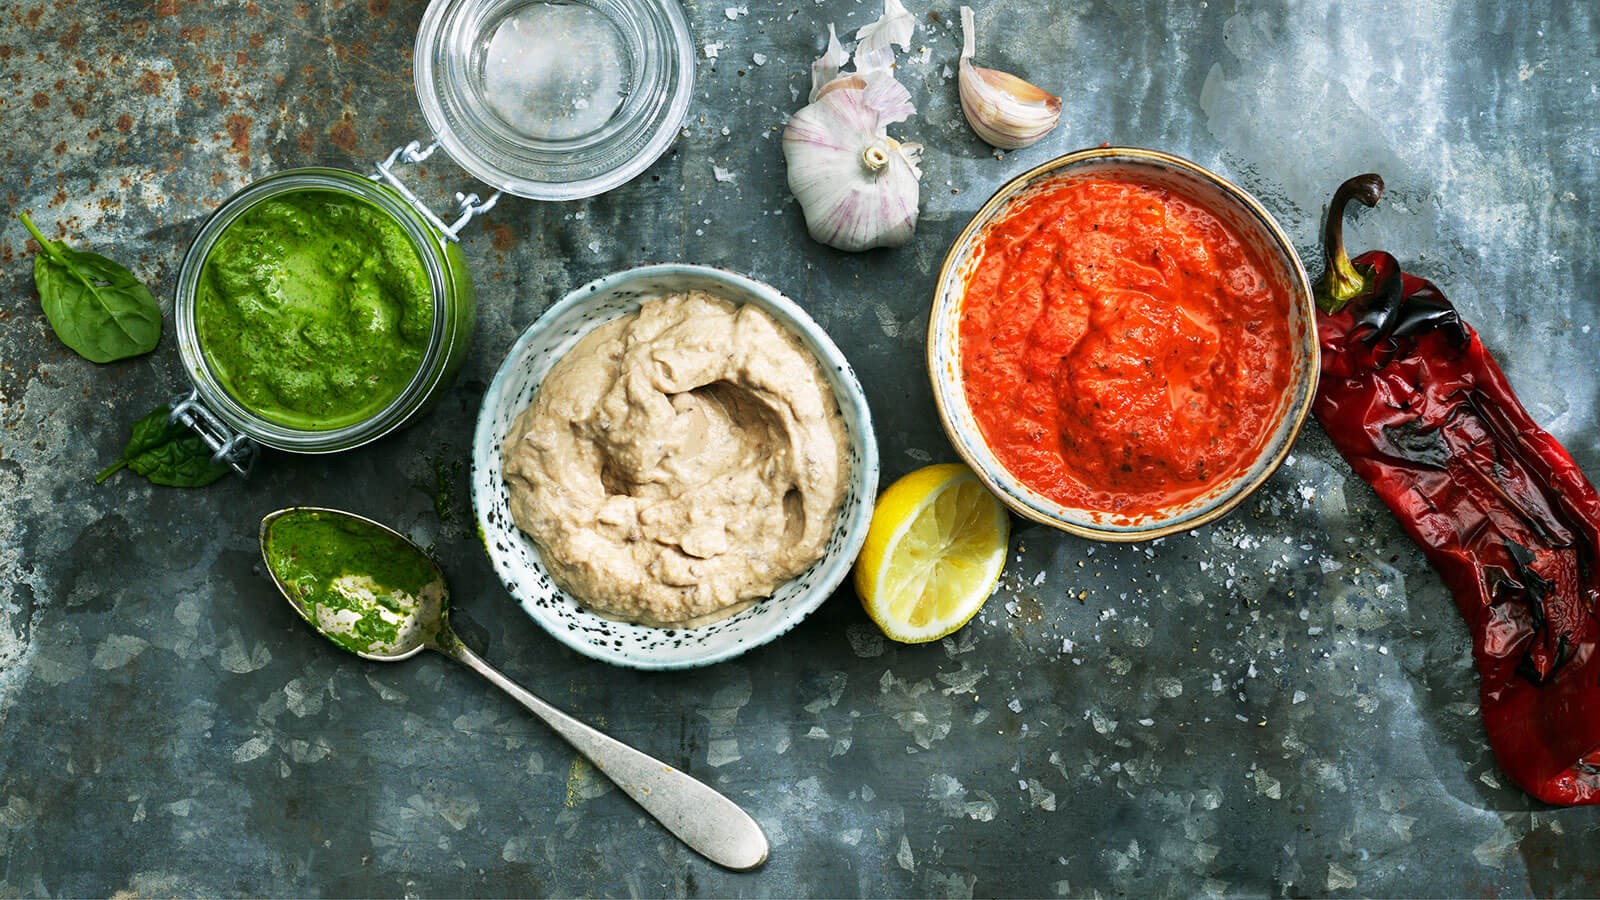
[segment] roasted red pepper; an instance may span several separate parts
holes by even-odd
[[[1395,257],[1377,250],[1349,260],[1341,240],[1345,208],[1351,199],[1374,207],[1384,188],[1378,175],[1363,175],[1345,182],[1332,198],[1324,238],[1328,269],[1316,287],[1322,369],[1313,412],[1343,456],[1387,505],[1447,584],[1472,634],[1485,727],[1500,766],[1515,784],[1539,799],[1554,804],[1600,804],[1600,618],[1600,496],[1563,447],[1535,423],[1520,403],[1494,359],[1434,283],[1401,271]]]

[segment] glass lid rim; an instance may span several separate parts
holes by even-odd
[[[448,122],[443,103],[433,83],[435,71],[432,48],[441,42],[446,15],[467,4],[482,3],[486,0],[431,0],[419,24],[413,51],[413,89],[432,136],[453,161],[473,177],[494,188],[521,198],[544,201],[565,201],[593,197],[616,188],[634,179],[666,154],[676,140],[692,104],[696,70],[694,37],[681,4],[671,0],[643,0],[643,4],[659,12],[677,52],[675,70],[678,86],[664,98],[668,111],[637,153],[622,164],[589,177],[567,181],[536,180],[520,174],[491,160]]]

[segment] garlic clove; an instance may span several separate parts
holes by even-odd
[[[985,142],[1002,149],[1016,149],[1033,145],[1059,124],[1062,103],[1059,98],[1016,76],[996,70],[979,67],[972,62],[975,42],[974,17],[971,8],[963,6],[960,11],[963,33],[963,49],[959,65],[959,94],[965,116],[971,127]]]
[[[815,102],[794,113],[786,127],[782,139],[790,190],[799,202],[811,236],[822,243],[851,252],[878,247],[898,247],[911,240],[918,216],[920,145],[900,143],[885,134],[879,112],[869,101],[868,90],[848,86],[830,87]]]
[[[864,90],[867,86],[865,78],[858,75],[847,75],[840,77],[836,77],[823,85],[813,94],[812,103],[833,91],[846,89],[855,90]]]

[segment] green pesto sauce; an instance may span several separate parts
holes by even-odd
[[[386,653],[399,649],[402,633],[417,620],[425,588],[440,582],[439,573],[428,557],[413,545],[359,519],[324,511],[300,510],[284,514],[269,523],[264,552],[268,567],[287,588],[308,619],[328,638],[352,651]]]
[[[227,227],[204,259],[193,314],[202,352],[224,389],[239,403],[267,420],[302,430],[332,430],[371,418],[399,396],[417,372],[433,335],[434,305],[428,272],[402,225],[391,215],[361,199],[325,190],[305,190],[278,195],[255,204]]]

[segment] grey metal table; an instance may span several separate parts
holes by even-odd
[[[1596,809],[1547,809],[1507,785],[1485,747],[1467,638],[1442,584],[1313,423],[1285,467],[1246,505],[1218,524],[1150,545],[1109,547],[1019,525],[1002,589],[965,631],[931,647],[886,645],[846,589],[790,636],[705,671],[644,675],[583,660],[544,635],[502,591],[473,535],[464,466],[481,391],[512,339],[563,291],[612,270],[663,259],[719,264],[769,282],[804,304],[838,341],[867,384],[889,477],[953,455],[936,421],[921,358],[934,273],[952,237],[995,186],[1054,154],[1107,141],[1185,155],[1238,180],[1273,209],[1316,271],[1316,231],[1325,196],[1347,175],[1377,169],[1392,186],[1383,206],[1351,229],[1355,247],[1384,246],[1441,284],[1485,334],[1532,412],[1600,476],[1596,204],[1600,192],[1600,6],[1575,3],[978,2],[982,59],[1062,93],[1066,123],[1041,145],[998,159],[965,128],[955,96],[956,5],[909,3],[923,24],[904,72],[920,114],[895,133],[926,144],[923,221],[910,247],[847,257],[811,242],[785,186],[777,129],[797,105],[829,20],[853,33],[877,5],[834,0],[690,2],[700,55],[695,102],[678,145],[643,176],[600,199],[555,205],[507,199],[466,240],[481,304],[474,358],[440,406],[418,426],[365,449],[330,458],[267,457],[254,477],[192,492],[151,487],[128,474],[96,487],[91,475],[117,456],[129,422],[184,385],[170,330],[170,289],[181,250],[205,213],[251,178],[315,163],[358,169],[426,131],[411,91],[409,50],[422,2],[17,0],[0,11],[0,179],[7,211],[30,210],[46,229],[131,263],[162,297],[170,334],[152,356],[99,368],[67,352],[49,333],[34,296],[23,228],[8,215],[0,240],[0,894],[656,895],[1600,894]],[[271,508],[308,502],[354,509],[434,545],[489,656],[556,703],[719,786],[769,829],[774,857],[761,873],[733,876],[692,856],[512,703],[438,658],[384,668],[337,653],[291,617],[259,570],[255,524]],[[467,186],[466,176],[438,155],[424,174],[433,198]]]

